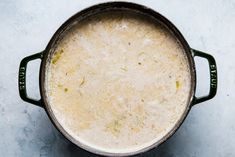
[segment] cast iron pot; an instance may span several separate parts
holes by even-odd
[[[192,106],[196,104],[210,99],[214,97],[216,93],[217,89],[217,73],[216,64],[214,58],[210,55],[190,48],[187,42],[177,28],[168,20],[165,17],[153,10],[144,6],[132,3],[124,2],[110,2],[108,3],[104,3],[93,6],[79,12],[67,20],[55,33],[48,44],[45,50],[39,53],[26,57],[21,61],[19,69],[19,80],[18,84],[20,96],[24,101],[31,103],[44,108],[51,120],[55,126],[65,137],[78,146],[84,149],[93,153],[102,155],[111,156],[123,156],[132,155],[144,152],[158,146],[167,140],[171,136],[173,135],[183,122]],[[50,60],[55,46],[59,40],[66,32],[69,29],[75,24],[81,20],[88,17],[98,13],[110,11],[123,11],[123,10],[137,13],[145,16],[150,17],[165,25],[176,36],[183,46],[185,51],[190,68],[191,78],[191,88],[186,109],[178,122],[171,131],[170,131],[160,140],[154,144],[150,146],[140,150],[134,152],[128,153],[112,153],[101,151],[81,143],[67,133],[56,119],[48,102],[48,99],[46,95],[45,79],[47,64]],[[210,74],[210,90],[208,95],[199,98],[195,96],[196,82],[196,75],[194,59],[195,56],[201,57],[207,59],[209,64]],[[41,64],[40,68],[39,79],[41,99],[37,100],[31,98],[27,96],[26,87],[26,75],[27,63],[36,59],[41,59]]]

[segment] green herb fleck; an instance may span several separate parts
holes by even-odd
[[[120,133],[122,125],[121,121],[117,119],[111,122],[106,126],[107,130],[111,132],[112,134],[116,136]]]
[[[85,77],[83,77],[80,82],[79,86],[81,87],[85,82]]]
[[[62,48],[61,50],[56,52],[52,60],[52,64],[56,64],[58,60],[59,60],[61,56],[64,51]]]
[[[177,79],[176,81],[176,89],[179,89],[180,85],[180,83]]]
[[[64,92],[68,92],[68,88],[64,88]]]
[[[57,85],[59,86],[57,87],[62,88],[62,85],[60,84]]]
[[[122,115],[119,116],[114,119],[109,123],[106,125],[106,130],[110,132],[115,136],[118,136],[121,131],[121,130],[123,127],[124,122],[126,118],[126,116]]]
[[[127,69],[128,68],[124,67],[119,68],[124,71],[127,71]]]
[[[139,53],[138,56],[144,55],[145,51],[144,53],[143,51]]]

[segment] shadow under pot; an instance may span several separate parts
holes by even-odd
[[[210,99],[215,96],[217,88],[217,73],[215,60],[211,55],[192,49],[179,31],[172,23],[163,16],[155,11],[144,6],[132,3],[122,2],[110,2],[92,6],[79,12],[67,20],[55,33],[44,51],[24,58],[20,63],[19,76],[19,91],[21,98],[25,101],[44,108],[54,125],[65,137],[78,146],[92,153],[109,156],[127,156],[145,152],[160,145],[173,135],[183,122],[192,106],[196,104]],[[208,95],[199,98],[195,96],[196,76],[194,56],[202,57],[208,60],[210,72],[210,90]],[[36,100],[28,97],[26,90],[26,73],[27,63],[36,59],[41,59],[39,78],[41,100]]]

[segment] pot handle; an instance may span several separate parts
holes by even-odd
[[[40,100],[36,100],[32,98],[29,98],[27,94],[26,85],[26,71],[28,62],[36,59],[42,59],[43,55],[43,52],[42,52],[29,56],[25,57],[20,63],[19,71],[18,82],[19,93],[21,98],[25,101],[36,105],[42,107],[41,100],[40,98]]]
[[[210,71],[210,89],[209,94],[205,96],[199,97],[194,96],[193,105],[200,103],[207,100],[211,99],[216,95],[217,89],[217,83],[218,79],[217,76],[217,72],[216,63],[214,57],[210,55],[194,49],[191,49],[193,56],[196,57],[194,56],[202,57],[208,60]]]

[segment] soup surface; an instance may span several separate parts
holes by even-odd
[[[112,153],[126,153],[136,151],[151,145],[158,141],[170,131],[176,125],[186,108],[191,86],[191,80],[188,62],[181,44],[177,40],[170,31],[161,24],[153,20],[140,15],[124,12],[104,13],[98,15],[94,15],[74,25],[59,42],[48,66],[46,78],[47,95],[49,99],[49,104],[55,117],[68,134],[74,137],[84,145],[92,147],[101,151]]]

